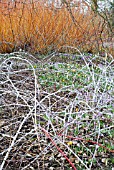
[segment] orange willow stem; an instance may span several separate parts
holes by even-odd
[[[65,158],[71,166],[72,166],[73,170],[77,170],[73,163],[72,163],[66,155],[56,144],[53,140],[48,132],[43,128],[42,129],[42,130],[45,134],[50,140],[51,142],[57,149]]]
[[[88,140],[81,138],[70,136],[66,136],[66,138],[70,138],[69,139],[81,141],[90,142],[90,143],[98,145],[98,146],[103,148],[112,153],[114,153],[114,150],[111,150],[99,143],[91,140]],[[62,136],[62,134],[59,134],[59,136]]]

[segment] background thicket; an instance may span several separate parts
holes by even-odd
[[[61,48],[64,46],[73,46],[78,48],[84,52],[99,52],[99,51],[103,52],[106,50],[110,50],[111,54],[113,51],[113,45],[112,34],[113,28],[111,24],[112,20],[110,15],[113,14],[108,10],[104,10],[99,12],[96,5],[94,1],[92,1],[92,5],[88,5],[87,3],[78,1],[74,2],[70,1],[62,1],[58,6],[54,3],[50,3],[47,1],[35,1],[24,0],[19,1],[0,1],[0,24],[0,41],[0,52],[2,53],[16,51],[20,49],[20,48],[24,50],[28,51],[32,53],[41,53],[45,54],[51,52],[55,50],[65,51]]]

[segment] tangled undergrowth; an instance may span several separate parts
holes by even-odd
[[[36,58],[29,54],[24,52],[17,52],[13,53],[0,55],[0,158],[1,170],[15,170],[26,170],[40,169],[59,170],[68,170],[72,169],[76,170],[102,170],[100,169],[111,170],[114,168],[114,147],[113,143],[114,131],[114,127],[113,123],[114,113],[114,61],[110,54],[105,60],[96,55],[92,56],[87,54],[72,55],[55,53],[42,59]]]

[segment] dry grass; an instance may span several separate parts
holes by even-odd
[[[22,3],[22,1],[14,3],[10,3],[4,2],[0,3],[0,22],[2,23],[0,26],[0,43],[1,41],[0,52],[2,53],[15,51],[21,48],[28,51],[33,53],[35,52],[46,53],[53,50],[58,49],[65,45],[70,46],[74,46],[84,51],[89,51],[93,52],[101,48],[101,40],[106,41],[108,33],[106,27],[105,29],[106,24],[103,25],[103,21],[99,16],[95,16],[89,8],[88,9],[87,13],[81,12],[80,4],[78,4],[78,8],[76,9],[72,6],[70,13],[64,4],[60,9],[55,8],[53,4],[47,7],[44,2],[35,1],[31,3],[27,0]]]

